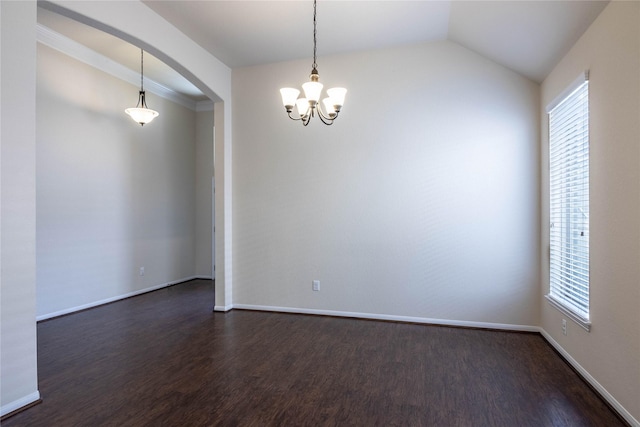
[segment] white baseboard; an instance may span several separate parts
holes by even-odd
[[[234,306],[233,305],[230,305],[226,306],[214,306],[214,311],[225,312],[227,312],[234,308]]]
[[[298,308],[270,306],[239,304],[233,304],[229,309],[234,308],[251,310],[306,314],[322,315],[329,316],[392,321],[414,323],[439,325],[477,328],[535,332],[539,332],[539,328],[533,326],[482,322],[427,318],[406,316],[352,312]]]
[[[538,328],[543,337],[557,350],[574,369],[576,369],[585,380],[617,411],[619,415],[633,427],[640,427],[640,422],[636,419],[594,378],[590,375],[588,371],[581,366],[571,355],[542,328]]]
[[[40,395],[39,391],[36,391],[24,397],[4,405],[0,409],[0,416],[3,416],[26,406],[30,404],[39,400],[40,399]]]
[[[120,295],[74,307],[42,315],[36,316],[36,321],[41,321],[83,310],[95,307],[134,296],[146,293],[160,289],[180,283],[199,278],[199,276],[192,276],[165,283]]]

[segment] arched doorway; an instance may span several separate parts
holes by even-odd
[[[214,101],[214,167],[216,178],[215,209],[215,275],[216,285],[215,310],[225,311],[231,308],[231,168],[231,70],[147,7],[142,2],[76,2],[54,3],[46,2],[43,6],[56,12],[116,36],[147,51],[180,73]]]

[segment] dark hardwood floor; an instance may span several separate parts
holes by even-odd
[[[38,361],[39,388],[44,402],[3,421],[2,427],[29,426],[429,426],[620,426],[624,424],[551,348],[539,334],[501,332],[326,317],[244,311],[213,313],[213,282],[197,280],[38,324]]]

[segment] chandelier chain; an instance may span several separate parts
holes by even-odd
[[[141,91],[144,91],[143,86],[143,75],[144,71],[143,58],[143,49],[141,49]]]
[[[312,69],[315,70],[317,69],[317,46],[316,48],[317,42],[317,33],[316,6],[316,0],[314,0],[313,17],[313,47],[314,45],[313,53],[313,60]]]

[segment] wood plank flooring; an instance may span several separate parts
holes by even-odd
[[[213,313],[213,282],[197,280],[38,324],[38,362],[39,388],[44,402],[3,421],[2,427],[31,426],[518,426],[620,426],[625,425],[538,334],[489,331],[313,316],[243,311]]]

